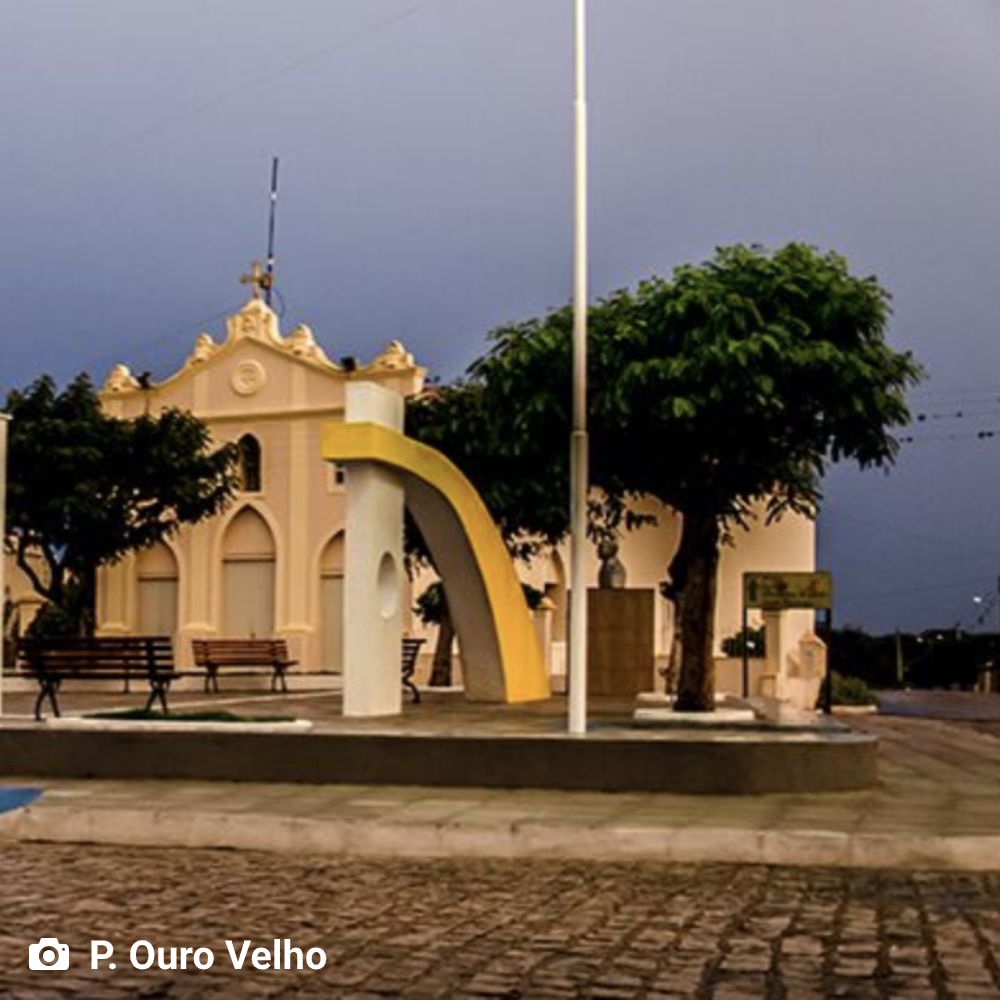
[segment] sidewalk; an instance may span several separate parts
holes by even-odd
[[[1000,740],[995,733],[955,722],[863,716],[850,724],[880,737],[880,787],[866,792],[757,796],[687,796],[656,793],[605,793],[372,786],[265,784],[162,781],[4,780],[4,786],[41,786],[44,794],[32,804],[0,815],[0,840],[86,842],[121,845],[232,848],[323,855],[426,857],[470,856],[692,862],[714,861],[869,868],[987,870],[1000,868]]]

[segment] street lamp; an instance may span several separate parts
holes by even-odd
[[[584,565],[586,538],[588,475],[588,444],[586,411],[588,270],[587,173],[586,0],[575,0],[575,99],[574,104],[575,144],[573,350],[572,428],[570,447],[570,475],[571,585],[568,731],[575,734],[585,733],[587,718],[587,591]]]

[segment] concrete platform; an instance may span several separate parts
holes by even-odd
[[[530,706],[468,705],[460,695],[428,695],[421,705],[409,705],[399,718],[352,720],[339,716],[339,697],[331,694],[249,695],[205,699],[203,695],[178,693],[173,700],[177,709],[224,708],[256,716],[292,715],[313,726],[310,732],[261,732],[235,726],[158,726],[155,732],[119,723],[36,723],[28,717],[6,718],[0,725],[0,774],[54,778],[158,779],[406,785],[752,795],[781,792],[835,792],[869,788],[876,780],[876,739],[821,718],[763,721],[751,730],[701,725],[650,729],[631,722],[632,702],[596,703],[587,735],[567,736],[562,699]],[[67,697],[72,713],[83,716],[110,707],[105,691]],[[143,695],[116,696],[117,704]]]

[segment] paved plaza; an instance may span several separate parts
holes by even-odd
[[[124,849],[88,846],[7,845],[0,854],[4,901],[0,944],[3,996],[174,997],[196,996],[473,997],[739,998],[896,997],[909,999],[1000,997],[1000,877],[994,875],[890,874],[809,868],[630,865],[485,860],[409,861],[332,860],[229,852]],[[269,945],[275,936],[326,949],[327,966],[319,971],[234,972],[224,947],[227,938]],[[140,938],[159,946],[210,946],[218,959],[209,971],[134,971],[127,959],[129,945]],[[52,934],[70,945],[74,961],[69,972],[29,973],[25,964],[27,942]],[[90,972],[87,950],[93,936],[113,942],[118,968]]]
[[[4,784],[40,785],[44,796],[29,809],[0,816],[0,837],[17,840],[91,841],[135,846],[230,847],[332,855],[553,857],[583,860],[652,860],[691,863],[719,861],[874,868],[1000,870],[1000,725],[988,722],[862,715],[845,717],[852,727],[879,736],[878,786],[859,792],[710,796],[647,792],[615,793],[504,789],[154,781],[4,778]],[[288,712],[315,719],[317,726],[334,726],[332,695],[232,696],[220,699],[235,710],[264,714]],[[430,704],[407,707],[401,726],[447,727],[476,721],[460,707]],[[507,718],[542,727],[562,724],[552,707],[520,709]],[[100,695],[77,694],[75,706],[89,698],[95,706]]]

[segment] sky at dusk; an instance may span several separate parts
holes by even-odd
[[[125,0],[0,0],[0,258],[2,390],[49,372],[61,380],[86,369],[100,382],[115,361],[164,376],[179,366],[200,329],[221,334],[223,317],[246,298],[237,277],[265,251],[268,171],[272,153],[281,156],[277,273],[285,328],[308,322],[330,355],[368,357],[398,338],[436,375],[452,378],[483,350],[489,329],[566,303],[571,290],[571,0],[320,0],[174,0],[169,5]],[[917,421],[891,475],[836,469],[827,479],[818,564],[834,571],[838,620],[877,629],[972,625],[985,606],[996,629],[1000,534],[1000,6],[993,0],[591,0],[592,285],[595,296],[710,254],[715,245],[744,241],[776,246],[793,239],[844,252],[856,273],[875,274],[894,296],[891,343],[916,353],[931,377],[911,398]]]

